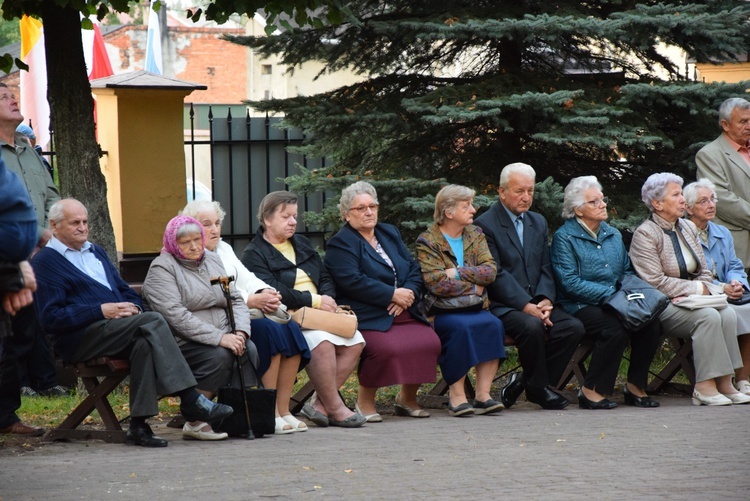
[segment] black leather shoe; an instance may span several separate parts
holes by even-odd
[[[551,410],[561,410],[567,407],[570,402],[565,397],[545,386],[540,388],[532,387],[526,387],[526,397],[527,401],[534,403],[540,406],[544,409]]]
[[[220,420],[231,415],[233,411],[232,407],[222,404],[215,403],[210,400],[201,394],[194,404],[188,406],[180,405],[181,413],[187,421],[191,422],[195,421],[212,422]]]
[[[659,407],[660,403],[654,400],[649,396],[640,397],[633,394],[629,391],[626,384],[623,389],[624,402],[626,405],[644,408],[652,408]]]
[[[131,428],[126,432],[126,444],[131,445],[135,445],[154,448],[161,447],[165,447],[169,444],[166,440],[153,434],[153,432],[147,424],[143,427]]]
[[[507,383],[501,390],[500,395],[501,401],[505,408],[508,409],[515,404],[517,400],[524,391],[525,387],[525,383],[522,372],[515,372],[510,375]]]
[[[618,404],[605,398],[597,402],[591,401],[585,396],[580,389],[578,393],[578,400],[580,409],[590,409],[594,410],[603,409],[612,409],[617,408]]]

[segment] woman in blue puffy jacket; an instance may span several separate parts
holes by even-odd
[[[554,235],[551,251],[551,260],[558,288],[558,303],[561,308],[581,320],[586,329],[586,335],[597,338],[587,374],[578,395],[579,407],[587,409],[611,409],[618,405],[605,397],[613,393],[615,381],[624,349],[630,340],[631,354],[627,383],[623,390],[625,403],[636,407],[658,407],[658,403],[646,394],[648,370],[659,343],[660,325],[658,321],[652,322],[637,332],[627,330],[612,310],[601,307],[603,301],[616,292],[618,283],[625,274],[635,274],[619,231],[606,223],[608,198],[603,196],[601,186],[595,176],[583,176],[572,179],[565,190],[562,215],[566,220]]]

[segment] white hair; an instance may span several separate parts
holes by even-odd
[[[226,213],[221,206],[219,202],[215,201],[199,200],[195,200],[188,203],[179,213],[179,215],[184,215],[196,218],[197,215],[202,212],[212,211],[216,213],[219,219],[219,223],[222,224]]]
[[[683,179],[679,176],[672,173],[663,172],[653,174],[648,177],[642,188],[641,192],[642,200],[650,212],[654,212],[653,201],[659,201],[663,200],[667,193],[667,184],[672,183],[678,184],[681,188],[683,185]]]
[[[499,182],[500,186],[506,188],[512,174],[520,175],[531,178],[534,182],[536,175],[535,170],[530,165],[520,162],[516,162],[505,166],[502,170],[500,175]]]
[[[592,188],[595,188],[601,191],[602,187],[595,176],[580,176],[572,179],[565,189],[563,205],[561,216],[565,219],[570,219],[575,217],[575,208],[581,207],[586,202],[584,199],[584,192]]]
[[[750,109],[750,102],[742,98],[729,98],[723,102],[720,106],[719,111],[719,125],[721,126],[722,121],[730,122],[732,112],[737,108],[741,109],[746,110]]]
[[[683,188],[683,195],[686,205],[691,208],[694,206],[698,198],[698,191],[701,189],[707,189],[711,191],[712,197],[716,198],[715,184],[709,180],[704,178],[689,184]]]
[[[49,210],[48,215],[48,220],[53,221],[57,224],[63,221],[65,217],[64,215],[64,211],[67,206],[76,204],[81,206],[84,210],[87,216],[88,215],[88,211],[84,205],[79,201],[73,198],[67,198],[59,200],[52,205]]]

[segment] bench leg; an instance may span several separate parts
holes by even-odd
[[[681,369],[685,372],[691,384],[695,385],[695,373],[694,366],[692,362],[692,344],[689,340],[675,337],[671,337],[667,339],[675,352],[672,358],[669,362],[651,381],[648,386],[647,391],[657,393],[663,391],[667,386],[671,384],[671,381]]]
[[[127,374],[118,374],[105,377],[101,383],[97,377],[89,376],[81,378],[89,393],[58,427],[46,433],[45,440],[73,439],[101,439],[108,442],[121,443],[125,442],[125,434],[107,398],[110,393],[123,381]],[[82,430],[76,429],[94,409],[98,411],[107,430]]]
[[[580,385],[582,385],[586,375],[586,371],[585,362],[594,350],[594,342],[584,339],[584,342],[577,348],[559,380],[556,385],[555,388],[562,391],[572,379],[574,377],[576,378]]]
[[[298,414],[301,410],[304,405],[311,397],[315,390],[313,386],[312,382],[309,381],[290,398],[290,412],[293,414]]]

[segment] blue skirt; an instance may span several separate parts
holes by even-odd
[[[444,380],[450,385],[460,380],[473,367],[480,363],[497,359],[504,360],[505,356],[504,337],[504,329],[501,321],[486,309],[478,312],[450,313],[437,315],[434,320],[434,328],[441,341],[442,347],[441,355],[438,360]]]
[[[257,370],[260,377],[269,369],[271,357],[281,353],[284,357],[292,357],[296,355],[301,355],[299,371],[309,362],[311,355],[308,345],[298,325],[291,321],[286,324],[281,324],[265,318],[251,320],[251,339],[257,348],[259,359]]]

